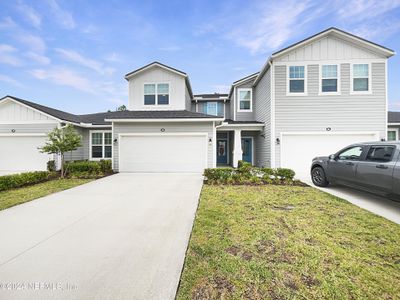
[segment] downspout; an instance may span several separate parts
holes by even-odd
[[[274,72],[273,67],[272,60],[269,60],[270,71],[271,73],[270,86],[270,90],[271,96],[270,94],[271,101],[270,114],[271,118],[271,122],[270,126],[271,134],[270,133],[271,139],[270,141],[271,145],[271,168],[275,168],[276,164],[276,155],[275,134],[275,87]]]

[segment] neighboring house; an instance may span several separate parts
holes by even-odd
[[[400,124],[400,112],[396,112],[390,111],[388,113],[388,120],[387,139],[389,141],[396,141],[400,140],[399,134]]]
[[[203,168],[228,165],[237,166],[238,160],[244,160],[258,166],[292,168],[298,173],[307,173],[312,157],[319,155],[328,155],[351,143],[372,140],[387,139],[387,59],[394,55],[393,51],[335,28],[331,28],[273,54],[260,71],[234,82],[228,94],[207,94],[193,95],[187,73],[156,62],[125,75],[129,88],[129,103],[127,111],[79,115],[74,115],[9,96],[3,98],[0,102],[0,144],[0,170],[20,170],[43,169],[48,156],[37,152],[37,147],[44,143],[46,133],[55,127],[71,122],[83,137],[83,147],[67,155],[68,160],[88,160],[112,159],[114,170],[122,172],[201,172]]]

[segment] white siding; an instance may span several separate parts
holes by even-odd
[[[332,132],[337,131],[378,131],[380,138],[385,138],[386,134],[386,97],[385,74],[385,63],[372,63],[372,93],[365,95],[350,95],[350,63],[341,63],[341,95],[319,96],[319,66],[316,64],[307,65],[308,79],[308,96],[286,96],[287,81],[287,70],[286,66],[275,66],[275,125],[276,137],[280,137],[280,132],[296,132],[325,131],[329,127]],[[280,166],[280,145],[275,145],[277,166]]]
[[[328,36],[320,39],[299,48],[295,49],[276,59],[275,61],[280,62],[308,61],[331,60],[365,59],[384,58],[360,46],[348,41],[346,41],[333,35]]]
[[[185,77],[156,66],[154,67],[139,73],[129,80],[129,110],[148,110],[150,109],[157,110],[165,109],[168,110],[185,110],[187,103],[185,93],[186,90]],[[144,83],[169,83],[169,105],[164,105],[148,106],[144,105]]]
[[[4,123],[8,122],[12,123],[25,122],[39,123],[40,122],[47,123],[51,122],[53,123],[57,123],[56,119],[46,116],[46,115],[35,110],[13,101],[2,100],[0,104],[0,123]]]
[[[153,123],[114,123],[114,139],[119,139],[119,134],[124,133],[161,133],[161,128],[165,129],[164,133],[175,133],[180,132],[184,133],[191,132],[203,133],[204,132],[208,134],[208,139],[212,139],[214,143],[209,143],[207,156],[208,160],[208,167],[211,168],[213,167],[213,161],[214,149],[215,142],[213,138],[213,122],[201,122],[197,123],[191,122],[180,122],[162,123],[157,122]],[[114,170],[118,171],[118,163],[119,157],[118,148],[118,144],[115,144],[113,152]],[[162,149],[160,149],[160,153],[162,153]]]
[[[271,165],[271,99],[271,73],[269,69],[263,76],[254,89],[255,98],[254,105],[254,112],[255,120],[261,122],[265,122],[265,127],[263,128],[263,132],[260,133],[255,141],[256,158],[255,163],[258,166],[270,167]],[[262,133],[264,137],[261,136]]]

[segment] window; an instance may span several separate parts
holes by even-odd
[[[367,161],[386,162],[390,162],[392,158],[394,153],[395,147],[393,146],[371,146],[370,150],[368,152],[366,159]]]
[[[201,111],[205,114],[217,116],[224,116],[224,103],[222,102],[205,102],[203,105],[203,111]]]
[[[306,88],[305,83],[305,66],[290,66],[289,69],[289,92],[294,94],[299,93],[297,94],[305,93]]]
[[[389,141],[396,141],[397,139],[397,130],[388,130],[387,135],[388,142]]]
[[[353,71],[353,77],[352,81],[353,89],[352,87],[353,92],[368,92],[369,90],[370,84],[369,75],[369,64],[353,64],[353,68],[352,73]]]
[[[324,93],[334,93],[338,92],[338,66],[336,65],[322,65],[321,72],[321,92]]]
[[[238,96],[239,104],[238,111],[251,111],[252,109],[252,89],[247,89],[241,88],[243,89],[238,89]]]
[[[156,98],[157,100],[157,105],[168,105],[169,103],[169,84],[167,83],[160,83],[156,84],[144,84],[144,104],[147,105],[156,105]]]
[[[96,131],[95,132],[91,132],[91,159],[104,159],[111,158],[112,156],[112,132]]]
[[[345,150],[338,155],[338,158],[341,160],[357,160],[360,158],[363,151],[363,148],[360,146],[354,146],[356,147],[352,147]]]

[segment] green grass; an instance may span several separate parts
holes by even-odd
[[[0,210],[1,210],[23,203],[57,192],[71,188],[88,182],[93,181],[90,179],[56,179],[34,185],[0,192]]]
[[[309,187],[271,186],[210,186],[204,185],[179,287],[177,299],[400,299],[400,226],[387,220],[359,208],[343,200]]]

